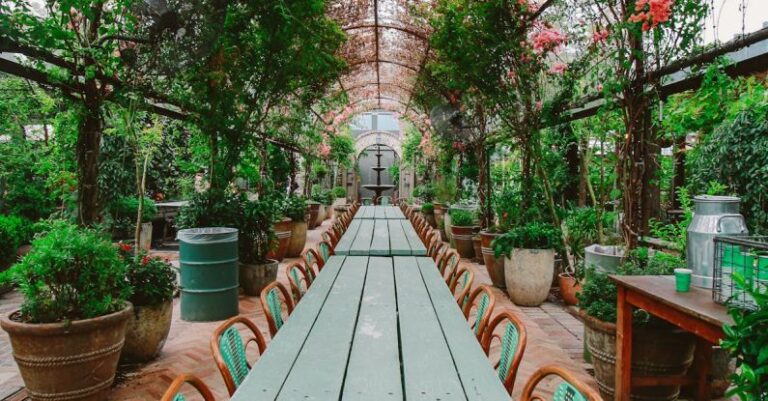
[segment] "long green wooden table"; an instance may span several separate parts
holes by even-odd
[[[333,256],[312,285],[233,396],[231,401],[300,400],[345,401],[427,401],[456,401],[460,400],[508,401],[509,397],[431,259],[424,257],[395,257]]]
[[[371,256],[423,256],[427,254],[427,249],[419,237],[410,221],[397,219],[387,219],[361,220],[353,219],[346,231],[335,247],[335,254],[340,255]]]
[[[355,215],[354,219],[362,220],[383,219],[407,219],[399,207],[393,206],[361,206]]]

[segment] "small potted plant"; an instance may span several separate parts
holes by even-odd
[[[505,256],[505,280],[506,288],[511,300],[517,305],[526,306],[538,306],[546,300],[553,280],[556,244],[560,244],[560,231],[550,224],[539,222],[534,222],[515,228],[495,239],[494,244],[495,257]]]
[[[346,205],[347,201],[346,196],[347,196],[347,192],[345,188],[341,186],[337,186],[332,189],[332,195],[334,199],[333,205],[336,206],[342,205]]]
[[[127,268],[127,279],[132,291],[130,300],[134,307],[134,311],[129,322],[126,334],[125,343],[121,356],[121,360],[127,362],[147,362],[157,358],[167,338],[170,329],[172,318],[172,303],[173,295],[176,289],[176,276],[170,263],[159,258],[149,256],[143,250],[134,254],[133,249],[130,245],[120,243],[118,247],[121,258],[125,261]]]
[[[424,217],[431,227],[436,228],[437,224],[435,217],[435,206],[431,203],[428,202],[421,205],[421,212]]]
[[[495,287],[503,289],[506,285],[504,275],[504,257],[496,257],[493,247],[493,241],[507,231],[501,227],[503,226],[495,225],[479,232],[481,253],[482,257],[490,278]]]
[[[35,399],[55,399],[60,394],[68,394],[67,400],[107,400],[115,374],[129,319],[133,308],[128,300],[130,289],[126,280],[125,264],[118,255],[118,251],[109,240],[93,230],[81,228],[62,221],[52,224],[49,230],[34,240],[31,251],[16,266],[2,274],[1,282],[13,281],[18,284],[24,299],[20,309],[0,318],[0,325],[9,335],[14,357],[28,392]]]
[[[462,258],[470,258],[474,257],[474,250],[473,239],[475,223],[475,217],[472,211],[460,209],[451,209],[450,211],[452,236],[455,243],[455,248]]]
[[[276,244],[276,237],[273,227],[276,211],[278,207],[268,196],[254,201],[244,199],[241,208],[241,215],[239,227],[239,282],[245,293],[250,296],[258,296],[263,288],[277,278],[278,262],[268,257],[270,251]]]
[[[305,197],[293,195],[289,197],[284,206],[284,214],[291,219],[291,235],[287,249],[286,256],[291,257],[299,257],[304,248],[306,243],[308,225],[307,221],[308,209]]]

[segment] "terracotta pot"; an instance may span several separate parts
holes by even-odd
[[[252,296],[256,296],[260,295],[262,289],[272,282],[276,280],[278,268],[278,262],[274,260],[267,260],[267,262],[263,264],[249,264],[239,263],[239,282],[246,295]]]
[[[522,306],[539,306],[546,300],[553,280],[555,252],[551,249],[514,249],[509,257],[505,257],[505,278],[507,293],[515,304]]]
[[[446,210],[443,216],[444,228],[445,237],[450,244],[452,248],[456,248],[455,242],[453,238],[451,219],[450,213]]]
[[[118,362],[125,338],[126,328],[133,309],[129,302],[124,309],[118,312],[95,318],[62,323],[31,324],[12,320],[16,313],[0,317],[0,326],[9,334],[14,357],[27,390],[29,398],[35,401],[45,401],[59,399],[86,401],[102,401],[107,399],[114,379]]]
[[[434,216],[436,223],[443,220],[446,209],[443,205],[444,204],[437,202],[433,202],[434,208]]]
[[[452,226],[451,228],[453,240],[455,243],[455,248],[461,257],[469,259],[474,257],[473,234],[473,226]]]
[[[473,240],[474,260],[475,262],[481,265],[484,265],[484,259],[482,255],[482,252],[481,239],[478,233],[473,236],[472,242]]]
[[[286,256],[291,257],[299,257],[305,246],[307,235],[308,224],[305,220],[305,222],[291,222],[291,236],[289,240],[289,244],[287,248]]]
[[[268,258],[277,260],[280,263],[285,257],[290,243],[292,231],[292,219],[285,219],[282,221],[274,224],[274,229],[277,240],[277,247],[271,250],[268,255]]]
[[[321,226],[322,222],[326,220],[326,206],[321,204],[318,207],[318,214],[316,222],[316,226]]]
[[[423,213],[422,211],[422,214],[431,227],[433,228],[437,227],[437,225],[436,218],[434,212],[432,213]]]
[[[651,324],[633,326],[633,354],[632,363],[633,375],[642,376],[669,376],[685,374],[693,361],[695,346],[695,340],[692,335],[664,322],[655,321]],[[592,356],[592,361],[595,371],[595,379],[603,399],[608,400],[614,399],[615,387],[616,339],[616,324],[603,322],[582,312],[580,312],[584,322],[586,344]],[[640,401],[669,401],[677,399],[680,391],[680,385],[676,386],[633,387],[629,399]]]
[[[582,287],[581,283],[577,281],[575,277],[568,273],[560,273],[558,276],[558,280],[560,289],[560,293],[563,300],[567,305],[578,305],[578,299],[576,295],[581,291]]]
[[[164,302],[156,305],[140,306],[134,306],[134,312],[129,321],[125,339],[125,343],[120,357],[121,361],[130,362],[148,362],[155,359],[160,353],[165,343],[170,329],[172,318],[172,298]]]
[[[314,229],[318,224],[320,214],[320,203],[308,203],[309,212],[310,218],[307,220],[309,229]]]
[[[484,262],[489,275],[494,286],[502,289],[506,287],[504,275],[504,258],[502,257],[496,258],[493,248],[491,246],[492,241],[502,234],[492,233],[485,231],[480,231],[481,245],[481,251]]]

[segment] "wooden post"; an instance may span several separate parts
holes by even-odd
[[[632,368],[631,370],[632,352],[632,305],[626,302],[626,289],[620,285],[618,286],[617,303],[616,348],[615,383],[615,401],[630,401]]]

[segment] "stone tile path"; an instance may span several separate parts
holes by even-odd
[[[225,400],[229,397],[220,374],[213,361],[209,346],[210,335],[220,322],[204,323],[182,321],[179,317],[179,304],[177,298],[174,303],[174,318],[168,340],[159,358],[154,362],[141,366],[122,366],[110,401],[148,401],[159,400],[173,378],[182,373],[191,373],[197,375],[211,387],[217,400]],[[493,288],[497,299],[496,310],[509,310],[520,317],[528,330],[528,346],[521,364],[513,394],[513,399],[518,399],[524,383],[537,368],[550,364],[556,364],[577,373],[580,378],[594,387],[594,381],[587,371],[581,355],[582,327],[578,320],[569,315],[562,305],[552,302],[533,308],[525,308],[514,305],[503,291]],[[15,392],[23,385],[12,357],[7,335],[0,331],[0,400]],[[240,301],[240,313],[254,321],[268,339],[268,329],[257,297],[241,296]],[[0,297],[0,313],[8,313],[18,307],[21,300],[17,292]],[[475,283],[492,284],[485,267],[463,259],[462,264],[472,269],[475,274]],[[309,231],[308,246],[315,246],[320,240],[321,233],[331,225],[327,220],[322,227]],[[285,283],[286,279],[283,269],[293,259],[285,259],[277,278]],[[498,349],[493,349],[491,359],[498,360]],[[163,257],[178,257],[171,253],[163,253]]]

